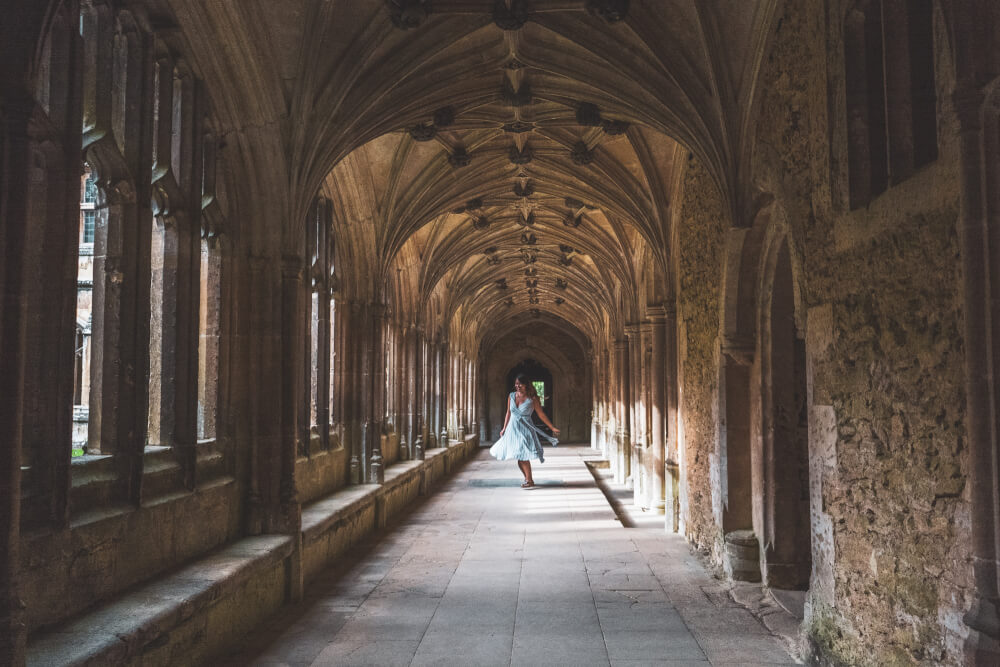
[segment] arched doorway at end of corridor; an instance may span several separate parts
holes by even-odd
[[[522,361],[510,369],[507,375],[507,386],[512,392],[515,378],[520,374],[524,374],[534,386],[538,394],[540,406],[545,412],[550,420],[554,420],[554,386],[552,373],[548,368],[536,360],[529,358]],[[551,434],[550,429],[543,424],[537,414],[533,414],[532,419],[534,424],[544,432]]]

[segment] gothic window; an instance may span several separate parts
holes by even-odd
[[[216,429],[219,375],[221,290],[222,277],[221,228],[225,201],[223,189],[217,186],[218,158],[218,146],[214,135],[209,133],[204,138],[202,188],[202,225],[199,294],[198,393],[197,419],[198,423],[198,438],[203,441],[217,437]]]
[[[309,373],[309,419],[310,433],[317,436],[319,446],[324,449],[329,448],[329,438],[332,391],[332,364],[335,360],[333,349],[334,338],[332,297],[334,284],[333,277],[333,247],[330,235],[330,202],[324,198],[318,198],[311,209],[307,223],[307,255],[311,288],[311,296],[309,304],[309,325],[310,339],[308,365]],[[311,453],[308,449],[299,453],[306,456]]]
[[[918,168],[935,160],[937,156],[936,97],[934,69],[932,0],[866,0],[859,3],[848,13],[844,28],[844,40],[850,205],[854,208],[865,205],[889,187],[905,180]]]
[[[933,14],[933,0],[911,0],[905,4],[909,11],[908,20],[908,37],[910,61],[910,81],[912,101],[912,132],[914,140],[914,166],[918,167],[936,160],[938,149],[937,143],[936,90],[934,67]]]
[[[881,0],[871,0],[860,4],[848,14],[844,34],[850,202],[851,208],[862,206],[886,189],[888,180],[884,83],[883,76],[883,53]]]

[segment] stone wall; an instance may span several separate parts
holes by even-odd
[[[709,549],[715,548],[720,534],[713,518],[712,488],[717,486],[717,464],[714,456],[718,435],[718,400],[719,308],[724,251],[724,238],[728,217],[718,190],[703,167],[693,158],[689,158],[677,224],[677,269],[679,273],[678,325],[680,416],[681,514],[682,530],[695,545]]]
[[[842,43],[839,36],[842,3],[810,2],[785,4],[763,64],[753,172],[758,191],[774,196],[773,203],[755,223],[770,226],[759,234],[787,234],[792,248],[795,278],[805,316],[809,379],[810,459],[813,568],[806,628],[816,650],[830,660],[847,664],[959,664],[964,630],[961,621],[971,583],[964,422],[962,311],[956,227],[959,210],[957,133],[948,95],[954,84],[940,17],[936,17],[936,76],[938,96],[939,157],[858,210],[847,206],[846,125]],[[717,547],[718,531],[712,520],[710,497],[720,484],[708,459],[715,446],[719,288],[718,254],[722,246],[721,210],[706,173],[693,163],[686,179],[678,232],[679,305],[686,535],[701,548]],[[761,383],[759,363],[752,382]]]

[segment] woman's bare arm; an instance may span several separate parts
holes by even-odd
[[[545,425],[546,425],[552,430],[554,434],[558,435],[560,432],[560,430],[553,426],[546,414],[541,408],[539,402],[535,401],[534,404],[534,412],[538,415]]]
[[[510,400],[508,396],[507,407],[507,411],[504,425],[500,432],[501,438],[504,434],[508,425],[510,417]]]

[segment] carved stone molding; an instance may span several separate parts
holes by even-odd
[[[515,90],[512,83],[505,77],[501,93],[501,98],[506,105],[514,107],[520,107],[530,105],[533,99],[530,84],[524,81],[519,88]]]
[[[590,13],[603,19],[610,23],[614,23],[626,20],[630,3],[629,0],[587,0],[587,9]]]
[[[433,125],[439,128],[449,127],[455,122],[455,112],[453,108],[449,106],[445,106],[436,110],[433,116]]]
[[[752,365],[754,357],[755,347],[753,339],[746,337],[725,337],[721,344],[721,350],[724,355],[733,362],[741,366],[748,366]]]
[[[392,22],[395,27],[405,30],[417,28],[425,21],[430,11],[431,0],[386,0],[386,5]]]
[[[590,164],[594,158],[594,152],[588,148],[586,143],[581,140],[575,143],[572,148],[570,154],[571,159],[574,163],[581,166]]]
[[[465,148],[460,146],[455,148],[448,158],[448,163],[457,168],[468,166],[471,162],[471,155],[467,152]]]
[[[435,125],[423,124],[419,124],[409,129],[409,134],[415,141],[424,142],[432,140],[436,135],[437,131]]]
[[[520,150],[516,146],[512,146],[509,151],[509,159],[511,163],[518,165],[523,165],[531,162],[533,158],[533,150],[529,145]]]
[[[535,193],[535,187],[532,182],[528,181],[523,186],[517,182],[513,187],[513,191],[516,196],[523,198],[531,196]]]
[[[630,128],[630,123],[626,121],[618,120],[604,119],[601,124],[603,131],[610,136],[616,136],[624,134]]]
[[[534,129],[534,124],[519,120],[504,124],[502,127],[503,131],[509,133],[519,134],[530,131]]]
[[[600,110],[595,104],[587,102],[579,102],[575,111],[575,116],[578,123],[583,126],[590,127],[596,127],[601,125],[602,120]]]
[[[527,0],[512,0],[509,7],[504,0],[495,0],[493,10],[493,18],[494,22],[501,30],[508,31],[513,31],[521,29],[529,19],[528,6]]]

